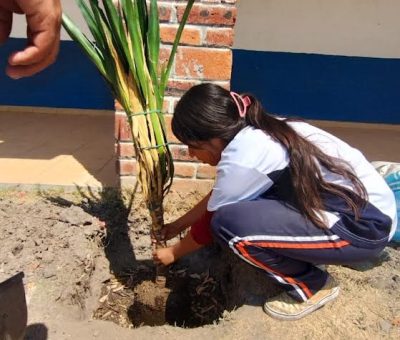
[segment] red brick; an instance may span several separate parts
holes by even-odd
[[[207,29],[205,41],[206,45],[211,46],[216,46],[231,47],[233,44],[234,32],[232,28],[209,28],[211,29]]]
[[[201,45],[201,33],[199,28],[185,27],[180,40],[180,44],[185,45]],[[177,26],[163,25],[160,27],[160,31],[161,39],[162,43],[172,43],[174,42],[178,27]]]
[[[115,117],[115,136],[116,140],[123,141],[132,141],[132,136],[130,128],[125,114],[116,114]]]
[[[168,115],[166,116],[165,117],[166,126],[167,132],[167,138],[168,142],[173,143],[179,143],[179,141],[172,132],[171,126],[172,116]]]
[[[199,5],[194,5],[190,13],[187,23],[190,24],[202,24],[206,25],[227,26],[233,26],[236,20],[237,12],[236,8],[232,6],[218,6],[207,4],[197,4]],[[177,6],[177,12],[178,22],[180,22],[182,18],[185,9],[185,5]]]
[[[197,171],[196,178],[201,179],[214,179],[216,175],[216,168],[208,165],[202,164],[200,164],[197,169]]]
[[[170,148],[172,154],[174,159],[176,160],[185,161],[194,161],[195,159],[190,157],[189,155],[187,146],[181,145],[171,145]]]
[[[181,47],[178,51],[176,61],[176,68],[175,72],[177,76],[184,77],[189,77],[197,79],[212,80],[228,80],[231,78],[232,58],[232,54],[231,50],[188,47]]]
[[[182,93],[177,94],[179,95],[167,95],[167,97],[166,97],[170,104],[170,107],[168,111],[169,114],[172,114],[174,110],[176,105],[180,98]],[[167,111],[164,112],[167,113]]]
[[[200,2],[205,3],[223,3],[234,4],[238,1],[236,0],[200,0]]]
[[[181,95],[192,87],[201,83],[198,81],[190,80],[186,80],[170,79],[168,82],[166,92],[169,95]]]
[[[118,142],[120,143],[116,143],[116,153],[118,157],[123,158],[134,158],[135,156],[135,152],[134,148],[133,143],[129,142]]]
[[[236,0],[200,0],[200,2],[205,3],[221,3],[234,4],[238,1]]]
[[[179,47],[174,67],[171,71],[171,78],[168,83],[166,93],[169,97],[164,100],[163,111],[167,113],[172,111],[183,92],[203,81],[213,81],[229,89],[232,61],[232,56],[229,49],[232,45],[234,36],[233,27],[237,17],[236,0],[197,0],[190,15],[188,23],[181,39],[181,45],[187,45]],[[190,158],[186,146],[179,144],[171,129],[171,115],[165,115],[168,141],[176,144],[170,146],[175,159],[176,175],[174,182],[174,187],[181,191],[202,191],[207,192],[211,189],[215,175],[215,169],[207,165],[199,164],[196,159]],[[115,120],[115,134],[117,139],[116,150],[117,155],[120,159],[117,163],[120,175],[121,183],[132,186],[136,181],[136,166],[130,128],[125,115],[117,114]],[[159,10],[161,25],[161,36],[163,45],[160,51],[160,65],[166,65],[169,58],[172,43],[176,35],[177,27],[176,18],[180,22],[186,3],[182,0],[165,0],[159,2]],[[124,111],[117,101],[115,106],[118,111]],[[202,45],[214,48],[199,47]]]
[[[117,168],[117,173],[118,173],[123,176],[130,175],[134,175],[136,174],[137,166],[136,160],[119,160],[116,162]]]
[[[205,3],[223,3],[234,4],[238,1],[236,0],[200,0],[200,2]]]
[[[173,111],[174,111],[177,104],[180,99],[180,97],[176,97],[176,99],[175,97],[172,103],[172,105]]]
[[[195,175],[196,171],[196,167],[194,164],[188,163],[182,163],[176,162],[174,163],[175,171],[174,176],[177,177],[189,178],[193,178]]]
[[[163,112],[166,113],[171,113],[169,112],[170,110],[170,105],[172,100],[168,98],[164,98],[163,107]]]
[[[159,4],[158,6],[159,12],[159,18],[160,22],[167,22],[171,21],[171,18],[172,10],[171,6],[163,4]]]
[[[229,79],[228,81],[222,82],[218,82],[218,85],[228,90],[230,90],[230,84],[231,86]]]
[[[184,178],[174,178],[172,188],[172,190],[183,192],[197,192],[201,193],[205,195],[205,194],[209,193],[213,186],[214,182],[213,180],[204,180]],[[130,190],[136,187],[137,193],[142,191],[140,185],[136,186],[137,182],[137,177],[132,175],[125,175],[120,177],[120,185],[122,189]]]
[[[163,67],[166,67],[169,60],[171,49],[170,47],[163,46],[160,48],[159,63],[159,71],[161,71]]]

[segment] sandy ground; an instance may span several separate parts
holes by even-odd
[[[182,274],[186,286],[174,292],[177,296],[186,294],[188,307],[176,308],[189,314],[192,309],[203,310],[209,317],[208,324],[192,328],[167,325],[133,328],[132,321],[136,316],[132,307],[137,294],[136,288],[152,270],[150,258],[149,219],[139,197],[132,198],[129,194],[123,201],[113,192],[87,193],[0,191],[0,282],[22,270],[25,274],[24,282],[28,306],[28,325],[26,339],[40,340],[87,339],[205,339],[350,339],[400,339],[400,249],[394,245],[386,249],[380,258],[373,263],[364,263],[355,269],[330,265],[329,270],[341,285],[341,293],[337,300],[305,318],[294,322],[276,321],[264,314],[261,307],[263,300],[280,292],[279,288],[266,280],[262,273],[214,247],[208,248],[184,259],[170,269],[172,280]],[[166,202],[166,219],[170,220],[182,214],[202,197],[197,193],[184,194],[171,193]],[[192,295],[193,288],[202,299]],[[222,303],[225,311],[220,309]]]

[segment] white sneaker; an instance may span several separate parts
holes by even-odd
[[[286,320],[297,320],[324,306],[328,302],[334,300],[338,295],[340,289],[333,278],[329,276],[327,281],[323,287],[309,299],[307,301],[301,302],[297,301],[291,297],[285,292],[267,301],[264,305],[264,312],[277,319]]]

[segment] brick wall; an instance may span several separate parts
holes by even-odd
[[[178,141],[173,135],[170,128],[170,124],[174,107],[182,94],[192,86],[204,82],[214,82],[227,88],[230,86],[232,59],[231,49],[234,35],[234,26],[236,18],[236,0],[202,0],[195,2],[184,30],[172,70],[164,105],[166,121],[168,128],[168,138],[174,158],[175,172],[174,187],[179,190],[203,189],[211,186],[215,173],[215,168],[197,162],[188,156],[187,148]],[[120,176],[121,187],[126,188],[132,187],[136,182],[135,178],[136,164],[129,127],[125,115],[120,106],[116,103],[116,113],[115,130],[117,161],[117,171]],[[159,1],[159,8],[161,24],[161,36],[163,45],[160,55],[161,62],[167,59],[180,21],[187,1]]]

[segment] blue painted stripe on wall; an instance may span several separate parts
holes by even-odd
[[[13,51],[21,49],[25,44],[25,39],[10,39],[6,44],[0,47],[0,105],[69,108],[96,109],[114,109],[114,103],[113,98],[106,84],[99,74],[97,70],[83,53],[76,43],[69,41],[62,41],[59,56],[55,64],[42,72],[30,78],[25,78],[17,80],[13,80],[7,77],[4,72],[8,55]]]
[[[232,88],[241,92],[251,92],[262,101],[267,110],[276,114],[296,116],[311,119],[366,122],[400,124],[400,59],[386,59],[376,58],[332,56],[313,54],[251,51],[245,50],[233,50],[233,61]]]

